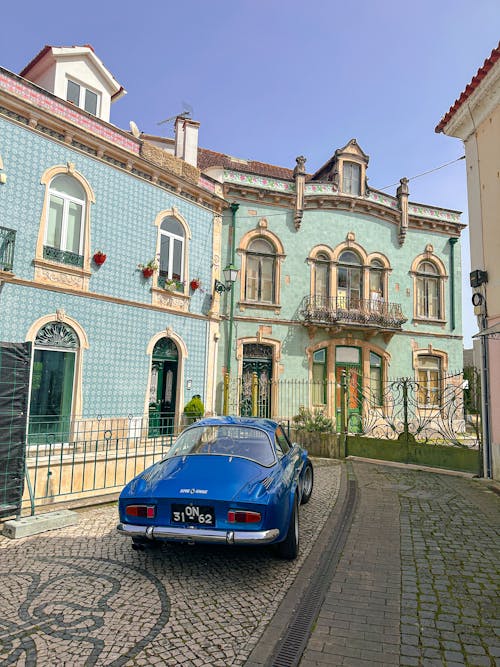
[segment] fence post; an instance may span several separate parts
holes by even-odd
[[[403,378],[402,382],[403,382],[402,392],[403,394],[403,409],[404,425],[403,423],[404,429],[404,441],[406,445],[409,445],[409,434],[408,411],[408,378]]]
[[[340,391],[341,396],[340,429],[341,433],[340,438],[340,449],[339,453],[341,458],[345,458],[347,454],[347,434],[348,430],[347,417],[347,395],[348,391],[347,382],[348,379],[346,371],[342,371],[340,384],[341,392]]]
[[[228,373],[224,373],[223,390],[223,415],[228,415],[229,399],[229,381],[230,377]]]
[[[251,413],[252,417],[258,417],[258,377],[256,372],[252,372],[251,396]]]

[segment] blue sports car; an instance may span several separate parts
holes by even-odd
[[[167,541],[254,545],[275,544],[280,557],[291,559],[297,557],[299,546],[299,505],[309,502],[313,488],[313,468],[306,451],[296,444],[291,444],[282,427],[273,420],[239,417],[213,417],[200,420],[184,430],[177,438],[166,458],[145,470],[124,487],[119,500],[120,523],[117,528],[122,535],[131,537],[134,549],[140,549]]]

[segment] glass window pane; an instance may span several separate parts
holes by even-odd
[[[312,385],[311,398],[313,405],[326,405],[326,350],[325,348],[315,351],[313,355],[312,376]]]
[[[68,211],[68,221],[67,228],[66,249],[77,254],[80,254],[81,225],[82,209],[81,205],[73,202],[69,202]]]
[[[256,239],[249,245],[248,250],[250,252],[256,252],[266,254],[274,254],[274,249],[270,242],[264,239]]]
[[[375,406],[382,406],[382,394],[381,371],[381,367],[371,366],[370,369],[370,392],[372,404]]]
[[[258,258],[249,256],[247,259],[246,276],[246,299],[252,301],[258,301]]]
[[[50,195],[49,211],[49,215],[47,227],[46,241],[46,245],[59,249],[61,242],[62,219],[63,213],[63,200],[55,195]]]
[[[349,264],[354,264],[358,265],[361,264],[361,261],[357,254],[351,251],[344,251],[340,254],[339,258],[339,262]]]
[[[326,362],[326,349],[322,349],[318,350],[313,353],[313,359],[314,363],[318,363],[323,364]]]
[[[161,230],[166,231],[177,236],[184,238],[184,229],[180,222],[174,218],[168,217],[162,221],[161,226]]]
[[[85,92],[85,103],[84,107],[86,111],[94,115],[98,114],[97,113],[97,102],[98,98],[97,94],[87,89]]]
[[[85,193],[81,184],[74,178],[66,174],[60,174],[53,178],[50,185],[51,190],[67,196],[82,200],[85,200]]]
[[[75,104],[75,105],[79,106],[80,102],[80,86],[76,83],[68,79],[67,92],[67,100]]]
[[[274,275],[274,260],[270,258],[261,258],[261,300],[265,302],[273,302],[274,298],[273,281]]]
[[[169,264],[170,238],[164,234],[160,234],[160,266],[159,268],[161,276],[168,276]]]
[[[359,348],[342,346],[336,346],[336,362],[351,363],[355,364],[359,363],[359,358],[360,352]]]
[[[329,267],[327,264],[317,263],[315,269],[315,297],[327,298],[329,295]]]
[[[183,249],[183,242],[177,239],[174,239],[173,260],[173,265],[172,269],[173,275],[171,276],[177,280],[182,280],[182,271]]]

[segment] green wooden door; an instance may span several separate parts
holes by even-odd
[[[154,347],[152,361],[149,409],[149,437],[157,437],[173,434],[175,423],[178,364],[178,351],[176,345],[171,339],[163,338]]]

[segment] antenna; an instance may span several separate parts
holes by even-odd
[[[182,104],[183,111],[179,114],[170,117],[164,120],[157,122],[157,125],[160,125],[168,123],[174,120],[178,117],[186,118],[192,115],[193,111],[193,107],[188,103],[183,101]]]
[[[134,137],[139,138],[141,133],[138,127],[134,121],[130,121],[129,124],[131,132]]]

